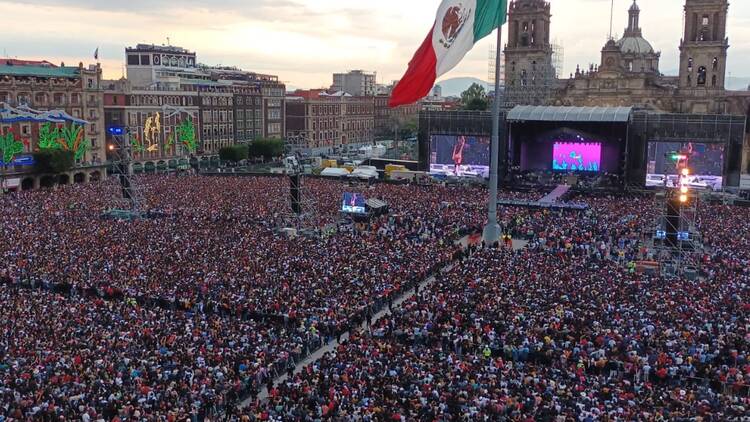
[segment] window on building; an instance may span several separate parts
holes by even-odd
[[[694,62],[692,57],[688,59],[688,63],[687,68],[688,66],[688,71],[692,71],[693,67],[693,64]]]
[[[705,86],[706,82],[706,76],[707,78],[706,71],[707,73],[706,67],[702,66],[698,68],[697,77],[697,84],[700,86]]]
[[[30,136],[31,134],[31,126],[28,124],[22,124],[21,127],[21,135],[24,136]]]
[[[716,87],[717,85],[717,77],[718,76],[714,75],[712,77],[712,87]]]
[[[717,57],[714,57],[712,63],[712,69],[717,71],[719,62]]]
[[[136,54],[132,54],[134,55],[128,55],[127,60],[127,64],[130,65],[140,65],[139,56]]]
[[[704,26],[708,26],[709,24],[709,17],[708,15],[704,15],[702,18],[702,25]]]

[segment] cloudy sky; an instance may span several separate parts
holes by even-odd
[[[107,78],[118,78],[123,74],[124,48],[142,42],[160,44],[168,42],[197,51],[199,61],[211,65],[235,65],[248,70],[276,74],[290,86],[308,88],[330,85],[332,72],[360,68],[378,72],[378,82],[386,82],[400,77],[409,59],[431,26],[439,0],[184,0],[0,0],[0,15],[4,18],[0,34],[0,56],[48,60],[67,63],[92,62],[94,49],[100,47],[100,59]],[[552,35],[565,49],[565,74],[572,72],[576,66],[596,62],[609,30],[610,0],[551,0],[553,16]],[[645,37],[662,53],[661,69],[666,72],[676,71],[684,0],[640,0],[641,22]],[[730,47],[729,72],[735,76],[750,76],[750,0],[736,0],[731,3],[729,29]],[[490,36],[475,47],[462,64],[443,78],[470,76],[487,79],[489,47],[495,36]],[[627,10],[632,0],[615,0],[614,33],[620,35],[627,22]]]

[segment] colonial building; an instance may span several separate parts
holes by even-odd
[[[209,72],[212,79],[224,84],[231,85],[235,96],[235,109],[243,112],[239,115],[235,114],[235,132],[237,141],[250,141],[257,138],[281,138],[285,132],[284,127],[285,120],[284,115],[285,85],[279,81],[277,76],[245,71],[232,67],[212,67],[203,70]]]
[[[374,143],[375,107],[374,97],[355,97],[341,92],[330,94],[323,90],[299,90],[287,96],[286,103],[286,121],[287,139],[300,148],[312,153],[333,153]]]
[[[105,159],[105,131],[101,83],[102,70],[98,64],[85,67],[82,63],[77,66],[54,65],[45,61],[28,61],[4,59],[0,61],[0,109],[4,103],[8,108],[41,111],[59,110],[82,122],[82,131],[76,146],[81,147],[81,154],[76,157],[79,164],[102,163]],[[0,134],[6,136],[11,132],[15,139],[22,142],[26,153],[34,152],[40,149],[40,131],[49,121],[34,121],[21,119],[14,122],[0,122]],[[65,123],[51,123],[55,127],[62,127]]]
[[[106,113],[109,123],[121,122],[129,128],[134,144],[134,159],[139,160],[158,160],[190,155],[215,155],[222,147],[263,137],[281,138],[284,132],[284,101],[285,87],[276,76],[259,74],[228,67],[211,67],[198,64],[196,54],[180,47],[140,44],[133,48],[126,48],[128,79],[108,82]]]
[[[129,81],[124,79],[119,81],[109,81],[105,84],[104,103],[107,126],[123,126],[129,129],[131,139],[133,158],[138,161],[157,160],[194,154],[202,154],[204,146],[200,142],[200,128],[214,128],[213,123],[204,125],[201,120],[201,105],[204,98],[214,98],[195,90],[168,90],[155,87],[150,89],[132,87]],[[187,133],[181,137],[176,133],[188,127],[192,129],[193,144],[187,138]],[[113,143],[109,137],[108,142]]]
[[[725,86],[727,51],[729,46],[726,31],[728,0],[686,0],[684,34],[680,46],[680,67],[678,76],[665,76],[660,71],[660,55],[647,40],[640,25],[640,7],[635,0],[629,8],[627,25],[621,38],[608,40],[601,51],[599,64],[577,69],[568,79],[548,78],[553,51],[549,48],[551,13],[549,2],[542,0],[513,0],[509,8],[509,40],[506,49],[506,105],[636,106],[654,110],[685,113],[747,114],[747,93],[726,91]]]
[[[555,71],[552,60],[553,50],[550,40],[551,10],[550,4],[543,0],[515,0],[509,6],[508,23],[509,39],[504,51],[505,63],[505,73],[506,101],[516,104],[525,104],[536,105],[543,104],[549,97],[555,76]]]

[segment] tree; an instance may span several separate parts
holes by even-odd
[[[488,109],[489,103],[485,89],[477,83],[473,83],[468,89],[461,94],[462,106],[464,110],[479,110],[483,111]]]
[[[249,156],[254,158],[257,157],[261,157],[265,160],[270,160],[283,154],[284,150],[284,141],[280,139],[265,139],[261,138],[253,141],[249,144]]]
[[[48,149],[46,150],[42,150],[33,154],[36,165],[36,171],[40,173],[61,173],[70,170],[73,166],[75,162],[75,154],[72,150],[56,149]]]
[[[229,161],[235,163],[239,162],[248,158],[248,149],[247,145],[234,145],[232,146],[224,147],[219,150],[219,156],[222,161]]]

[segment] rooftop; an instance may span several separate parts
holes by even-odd
[[[139,51],[148,52],[156,52],[178,54],[191,54],[193,55],[196,54],[184,48],[175,46],[169,46],[150,44],[139,44],[134,48],[130,47],[126,48],[126,52],[135,52]]]
[[[51,67],[48,65],[35,65],[31,66],[21,65],[10,65],[4,64],[0,66],[0,75],[19,76],[53,77],[72,78],[76,78],[80,77],[80,71],[79,67]]]

